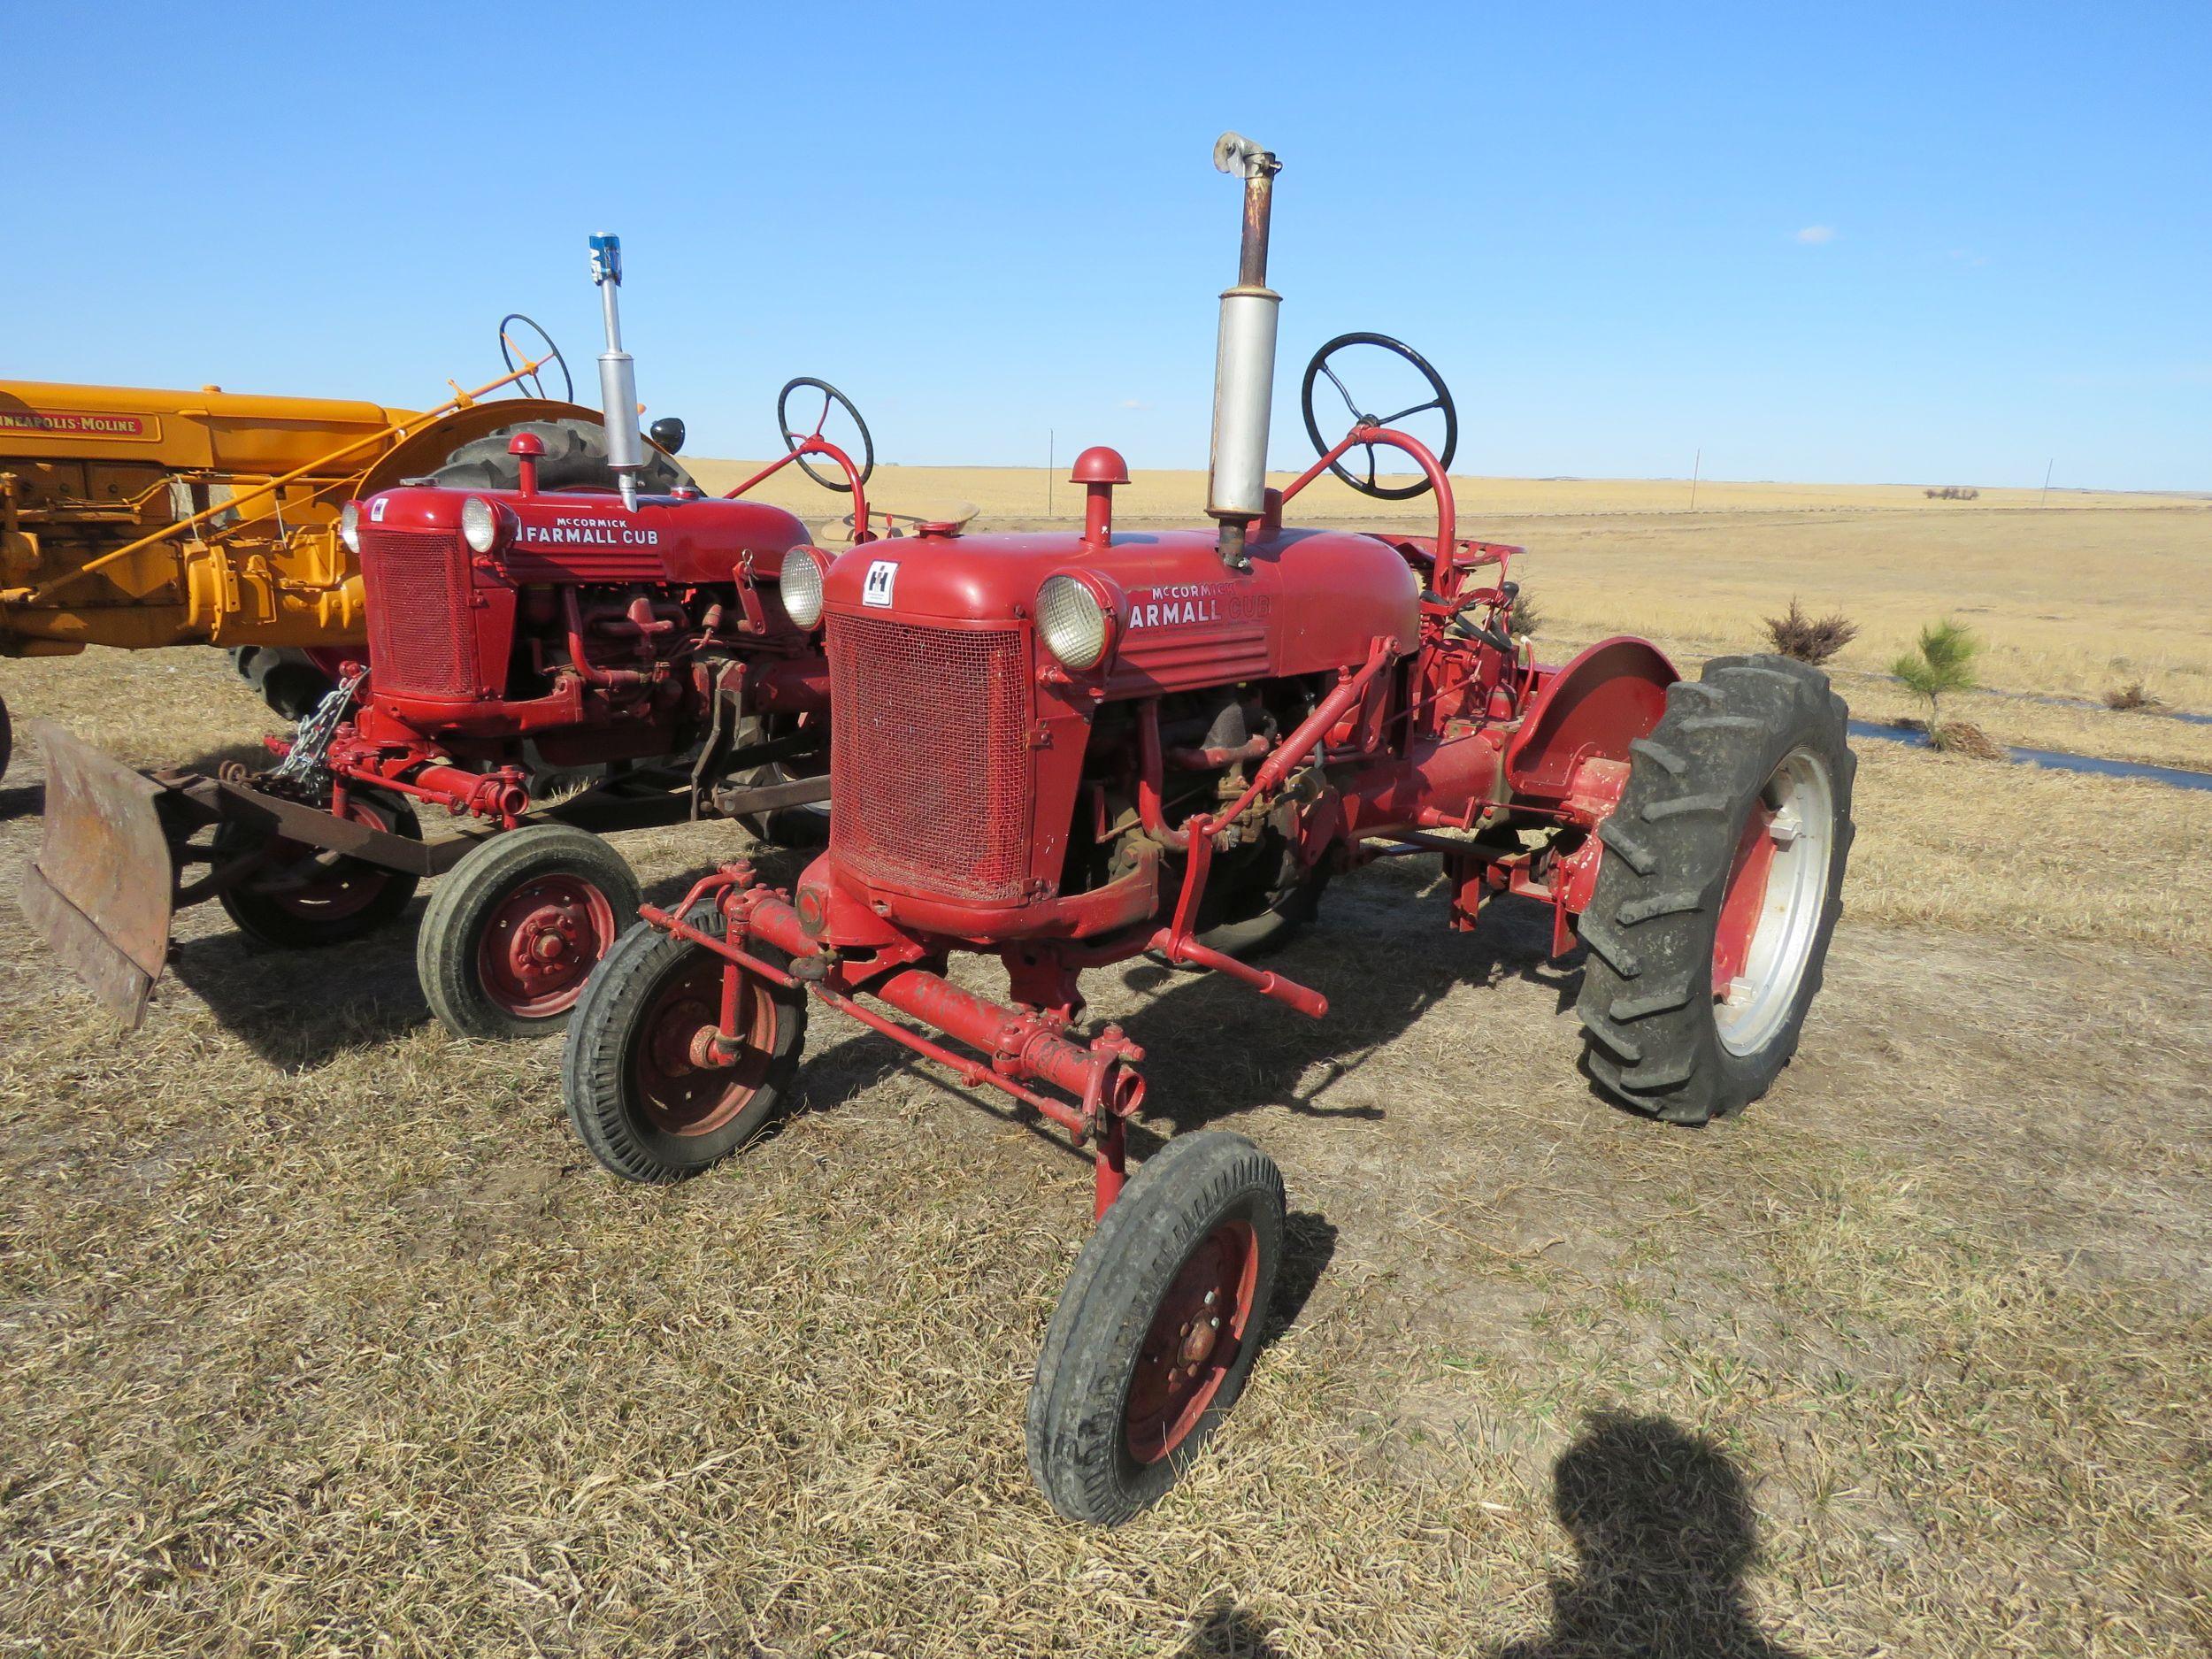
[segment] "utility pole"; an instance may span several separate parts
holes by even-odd
[[[1053,503],[1054,475],[1056,470],[1056,431],[1048,428],[1048,488],[1047,516],[1048,520],[1052,515]]]
[[[2047,462],[2047,472],[2039,502],[2039,508],[2047,505],[2047,496],[2053,470],[2055,466],[2055,457]]]
[[[1701,445],[1697,449],[1694,465],[1693,482],[1690,501],[1690,511],[1694,511],[1700,474],[1701,471]]]

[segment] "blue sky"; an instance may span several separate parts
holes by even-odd
[[[1701,446],[1709,477],[2037,484],[2128,488],[2212,488],[2212,5],[1853,7],[1586,5],[663,8],[646,5],[38,7],[5,0],[10,256],[0,269],[1,375],[428,401],[447,377],[488,379],[499,314],[535,313],[586,365],[598,347],[584,234],[611,227],[626,244],[626,325],[647,403],[689,419],[695,453],[765,453],[774,388],[797,373],[841,383],[868,414],[886,459],[1019,464],[1111,442],[1141,466],[1204,465],[1215,296],[1235,272],[1236,188],[1210,167],[1211,139],[1234,127],[1282,155],[1272,278],[1285,297],[1275,464],[1300,464],[1294,370],[1325,337],[1356,327],[1400,334],[1434,358],[1461,401],[1461,470],[1519,474],[1685,475]]]

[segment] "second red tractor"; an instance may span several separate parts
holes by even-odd
[[[757,501],[708,498],[673,459],[680,424],[658,422],[649,448],[635,430],[635,389],[616,319],[618,242],[593,239],[609,334],[601,365],[604,428],[529,421],[464,447],[442,471],[346,505],[340,531],[362,564],[370,648],[263,771],[135,772],[50,726],[40,732],[49,770],[45,841],[27,876],[23,902],[35,926],[125,1022],[135,1025],[167,958],[173,911],[211,898],[250,936],[276,947],[332,946],[359,938],[400,916],[425,878],[437,878],[417,940],[417,973],[428,1005],[453,1032],[474,1037],[526,1036],[560,1029],[593,967],[637,913],[638,881],[603,832],[728,816],[782,838],[819,841],[826,799],[828,676],[817,631],[787,617],[777,583],[809,534],[793,513]],[[787,385],[777,411],[787,453],[730,494],[738,497],[787,463],[854,496],[855,540],[871,540],[864,490],[873,450],[856,411],[824,381]],[[858,464],[821,434],[839,408],[857,434]],[[434,808],[451,833],[426,838],[419,815]]]

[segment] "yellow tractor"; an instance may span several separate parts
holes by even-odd
[[[509,481],[508,437],[526,425],[546,441],[546,487],[611,483],[601,412],[575,403],[565,362],[549,338],[535,358],[518,350],[509,330],[536,326],[518,314],[500,328],[507,373],[419,412],[350,401],[235,395],[210,385],[194,392],[0,380],[0,657],[69,655],[93,644],[134,649],[186,644],[227,646],[240,671],[278,712],[296,719],[330,687],[338,658],[366,644],[357,558],[340,534],[342,505],[414,476],[495,488]],[[670,457],[681,443],[681,422],[656,422],[643,483],[657,491],[687,480]],[[9,716],[0,700],[0,774],[11,753]],[[547,397],[541,374],[560,369],[564,397]],[[511,385],[524,395],[484,401]]]

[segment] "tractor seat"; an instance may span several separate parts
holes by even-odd
[[[894,508],[870,504],[871,519],[883,534],[893,536],[912,535],[920,525],[943,524],[964,529],[980,511],[973,503],[951,499],[920,498]],[[820,545],[830,546],[850,542],[854,518],[849,513],[819,526]]]

